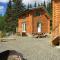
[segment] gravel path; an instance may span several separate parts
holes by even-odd
[[[18,40],[14,40],[10,41],[10,40],[6,42],[0,42],[0,52],[7,50],[11,49],[9,50],[15,50],[22,53],[25,59],[26,58],[28,60],[60,60],[60,49],[54,48],[56,47],[51,47],[48,42],[50,42],[48,41],[52,39],[50,38],[37,38],[39,39],[28,37],[22,37],[24,38],[20,37],[14,37]]]

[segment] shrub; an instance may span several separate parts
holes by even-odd
[[[2,38],[6,36],[6,33],[1,31],[0,32],[0,38]]]

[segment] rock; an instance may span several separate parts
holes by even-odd
[[[0,54],[0,59],[3,60],[24,60],[23,55],[22,54],[17,52],[18,51],[12,50],[7,50],[1,53]]]
[[[55,38],[51,41],[53,46],[59,46],[60,42],[60,36],[59,36]]]

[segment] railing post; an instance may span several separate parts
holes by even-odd
[[[60,35],[60,23],[59,25],[59,37]]]

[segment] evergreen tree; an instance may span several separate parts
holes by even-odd
[[[0,31],[1,31],[5,30],[3,29],[5,24],[5,16],[0,16]]]
[[[15,3],[15,13],[18,18],[22,12],[25,11],[25,6],[22,2],[22,0],[16,0]]]
[[[30,3],[30,8],[32,8],[32,5]]]
[[[22,5],[22,0],[15,0],[13,1],[15,5],[14,5],[13,9],[12,7],[11,0],[10,0],[8,4],[7,12],[6,13],[5,24],[4,31],[9,32],[16,32],[17,23],[18,21],[17,22],[19,15],[20,17],[20,15],[25,9],[23,3]]]
[[[28,10],[30,7],[29,2],[27,8]]]
[[[50,19],[50,25],[51,27],[50,27],[52,31],[52,3],[53,2],[49,2],[47,5],[47,10],[50,16],[51,21]]]
[[[45,0],[44,1],[43,5],[46,9],[46,4]]]
[[[47,10],[50,16],[52,17],[52,5],[50,1],[47,5]]]
[[[38,7],[40,7],[40,4],[38,2]]]
[[[10,27],[9,24],[10,26],[9,22],[10,23],[12,13],[12,9],[11,0],[9,0],[8,7],[6,13],[5,24],[4,31],[7,31],[7,33]]]
[[[34,7],[37,7],[37,3],[35,1]]]
[[[41,6],[44,6],[43,2],[42,4],[41,2]]]

